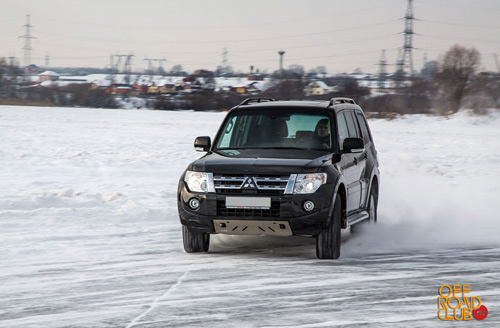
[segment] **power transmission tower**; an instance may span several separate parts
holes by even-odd
[[[385,82],[387,79],[387,66],[388,66],[385,53],[385,49],[383,50],[382,51],[381,58],[378,65],[379,66],[378,83],[379,89],[385,89],[386,85],[385,86]]]
[[[401,74],[405,72],[412,74],[414,73],[413,60],[412,52],[413,46],[413,37],[414,33],[413,28],[414,15],[413,6],[413,0],[408,0],[408,4],[406,14],[404,18],[405,22],[404,37],[404,44],[402,50],[399,55],[397,63],[396,74]]]
[[[125,74],[125,82],[128,83],[130,82],[130,77],[132,62],[132,58],[135,56],[132,54],[116,54],[110,56],[110,77],[111,83],[115,83],[115,77],[120,71],[120,67],[122,62],[122,58],[126,58],[125,59],[122,72]],[[117,81],[118,83],[121,81]]]
[[[130,80],[132,68],[132,60],[134,56],[131,52],[131,54],[126,55],[126,60],[124,66],[124,71],[126,75],[125,77],[125,81],[128,85],[130,83],[131,79]]]
[[[147,70],[149,75],[152,75],[153,68],[152,67],[152,61],[155,60],[150,58],[146,58],[142,60],[149,62],[148,63],[148,68]]]
[[[164,75],[163,72],[164,72],[163,67],[163,62],[167,61],[166,59],[162,58],[160,59],[153,59],[153,61],[158,62],[158,72],[162,74],[160,75]]]
[[[31,51],[33,50],[31,46],[31,41],[32,39],[36,39],[36,37],[32,36],[30,31],[31,27],[33,27],[30,23],[30,15],[26,15],[26,24],[22,26],[25,27],[25,34],[18,37],[25,39],[23,50],[24,54],[24,65],[27,66],[31,64]]]
[[[50,57],[47,53],[45,57],[45,67],[48,68],[50,63]]]

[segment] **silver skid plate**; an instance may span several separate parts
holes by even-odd
[[[213,222],[216,233],[225,234],[255,235],[260,235],[291,236],[292,232],[289,223],[286,221],[268,221],[246,220],[222,220],[214,219]]]

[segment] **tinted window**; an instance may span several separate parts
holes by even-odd
[[[347,124],[349,132],[349,137],[361,137],[361,135],[358,127],[354,117],[352,111],[346,111],[345,114]]]
[[[331,148],[331,126],[329,117],[323,113],[317,113],[309,110],[283,109],[275,109],[271,110],[251,111],[235,111],[227,121],[216,143],[216,149],[250,149],[254,148],[261,149],[278,149],[282,148],[289,149],[316,149],[327,150]]]
[[[365,144],[369,143],[371,140],[371,136],[368,129],[367,123],[364,117],[360,112],[356,112],[356,114],[362,133]]]
[[[345,138],[349,137],[349,134],[347,124],[344,116],[344,112],[340,112],[342,113],[339,113],[337,118],[338,122],[338,128],[339,132],[340,144],[341,149],[343,149],[343,142]]]

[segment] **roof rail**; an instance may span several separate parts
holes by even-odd
[[[268,102],[275,101],[275,99],[271,98],[259,97],[255,97],[253,98],[248,98],[244,100],[244,101],[239,104],[239,106],[248,105],[253,103]]]
[[[336,98],[331,98],[330,101],[329,105],[331,106],[337,104],[347,103],[352,104],[356,104],[354,100],[350,98],[340,97],[334,97]]]

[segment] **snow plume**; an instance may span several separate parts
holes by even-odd
[[[378,120],[371,122],[373,133],[379,152],[381,179],[378,224],[371,230],[347,243],[347,250],[351,246],[358,251],[374,250],[421,249],[434,249],[473,246],[500,246],[500,220],[495,206],[500,196],[500,187],[498,179],[500,175],[500,117],[496,111],[488,116],[470,116],[466,111],[448,119],[424,116],[403,117],[394,121],[386,121]]]

